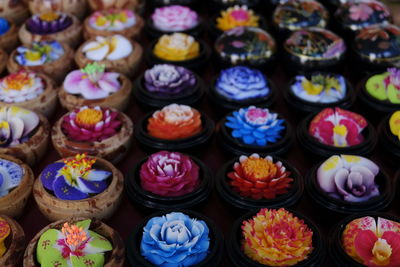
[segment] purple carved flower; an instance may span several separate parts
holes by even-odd
[[[33,15],[26,23],[26,27],[31,33],[43,35],[56,33],[62,31],[71,26],[73,22],[71,17],[63,13],[47,13],[39,15]]]
[[[149,91],[155,93],[159,93],[167,95],[176,95],[184,92],[194,88],[194,86],[196,83],[196,78],[194,74],[189,70],[183,67],[173,65],[165,64],[156,65],[146,71],[144,75],[144,80],[145,88]]]
[[[363,202],[379,195],[380,193],[377,185],[375,182],[375,177],[379,172],[379,168],[375,163],[368,159],[359,156],[345,155],[334,155],[328,159],[318,168],[317,175],[317,180],[321,189],[329,195],[335,198],[341,199],[350,202]]]

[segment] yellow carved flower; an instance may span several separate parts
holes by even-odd
[[[223,31],[226,31],[240,26],[257,27],[259,26],[259,17],[255,15],[252,10],[248,10],[247,6],[236,6],[228,8],[226,11],[221,11],[221,16],[217,18],[217,28]]]
[[[324,89],[323,85],[319,84],[316,84],[311,81],[307,79],[305,79],[302,81],[302,85],[304,89],[308,94],[313,95],[319,95],[322,91]]]
[[[172,61],[180,61],[189,60],[198,57],[200,52],[200,46],[198,42],[191,36],[186,34],[180,33],[174,33],[170,35],[163,35],[158,41],[155,46],[153,50],[154,55],[162,59]]]

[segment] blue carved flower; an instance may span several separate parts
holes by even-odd
[[[7,33],[10,28],[10,26],[9,22],[5,19],[1,17],[0,18],[0,36],[6,33]]]
[[[111,174],[111,172],[102,170],[93,169],[92,165],[96,162],[96,158],[89,158],[84,154],[79,154],[72,158],[66,159],[62,162],[56,162],[49,165],[42,171],[40,178],[44,188],[53,192],[56,197],[63,200],[75,200],[86,199],[92,194],[98,194],[104,191],[109,186],[106,180]]]
[[[269,94],[270,90],[266,79],[262,72],[258,70],[243,66],[235,66],[222,71],[216,82],[215,87],[218,93],[227,98],[237,100],[243,100],[253,98],[263,97]]]
[[[247,108],[243,108],[238,111],[234,111],[231,116],[227,116],[225,126],[232,129],[232,137],[240,139],[243,143],[248,145],[265,146],[270,143],[274,143],[281,138],[282,131],[285,129],[284,120],[278,118],[278,113],[272,113],[267,109],[258,108],[254,106],[251,106]]]
[[[2,197],[8,194],[11,190],[19,185],[24,175],[24,171],[22,167],[16,163],[5,159],[0,159],[0,197]]]
[[[205,259],[209,250],[209,231],[208,227],[204,221],[193,219],[183,213],[177,212],[173,212],[161,217],[154,217],[149,220],[144,228],[143,236],[140,247],[142,256],[152,263],[158,266],[169,267],[177,267],[190,266],[199,263]]]

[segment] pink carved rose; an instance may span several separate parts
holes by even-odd
[[[176,152],[160,151],[149,156],[148,160],[141,166],[140,173],[140,178],[143,189],[152,193],[162,196],[181,196],[193,192],[198,186],[200,182],[199,175],[199,167],[189,156]]]
[[[156,28],[162,31],[168,32],[181,31],[187,30],[195,27],[198,23],[198,16],[196,12],[187,7],[182,6],[178,5],[173,5],[157,8],[155,10],[151,17],[152,17],[153,23]]]

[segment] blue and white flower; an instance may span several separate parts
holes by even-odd
[[[8,160],[2,159],[0,159],[0,197],[6,196],[9,192],[12,189],[16,187],[20,184],[22,179],[24,175],[24,170],[21,166],[14,162]]]

